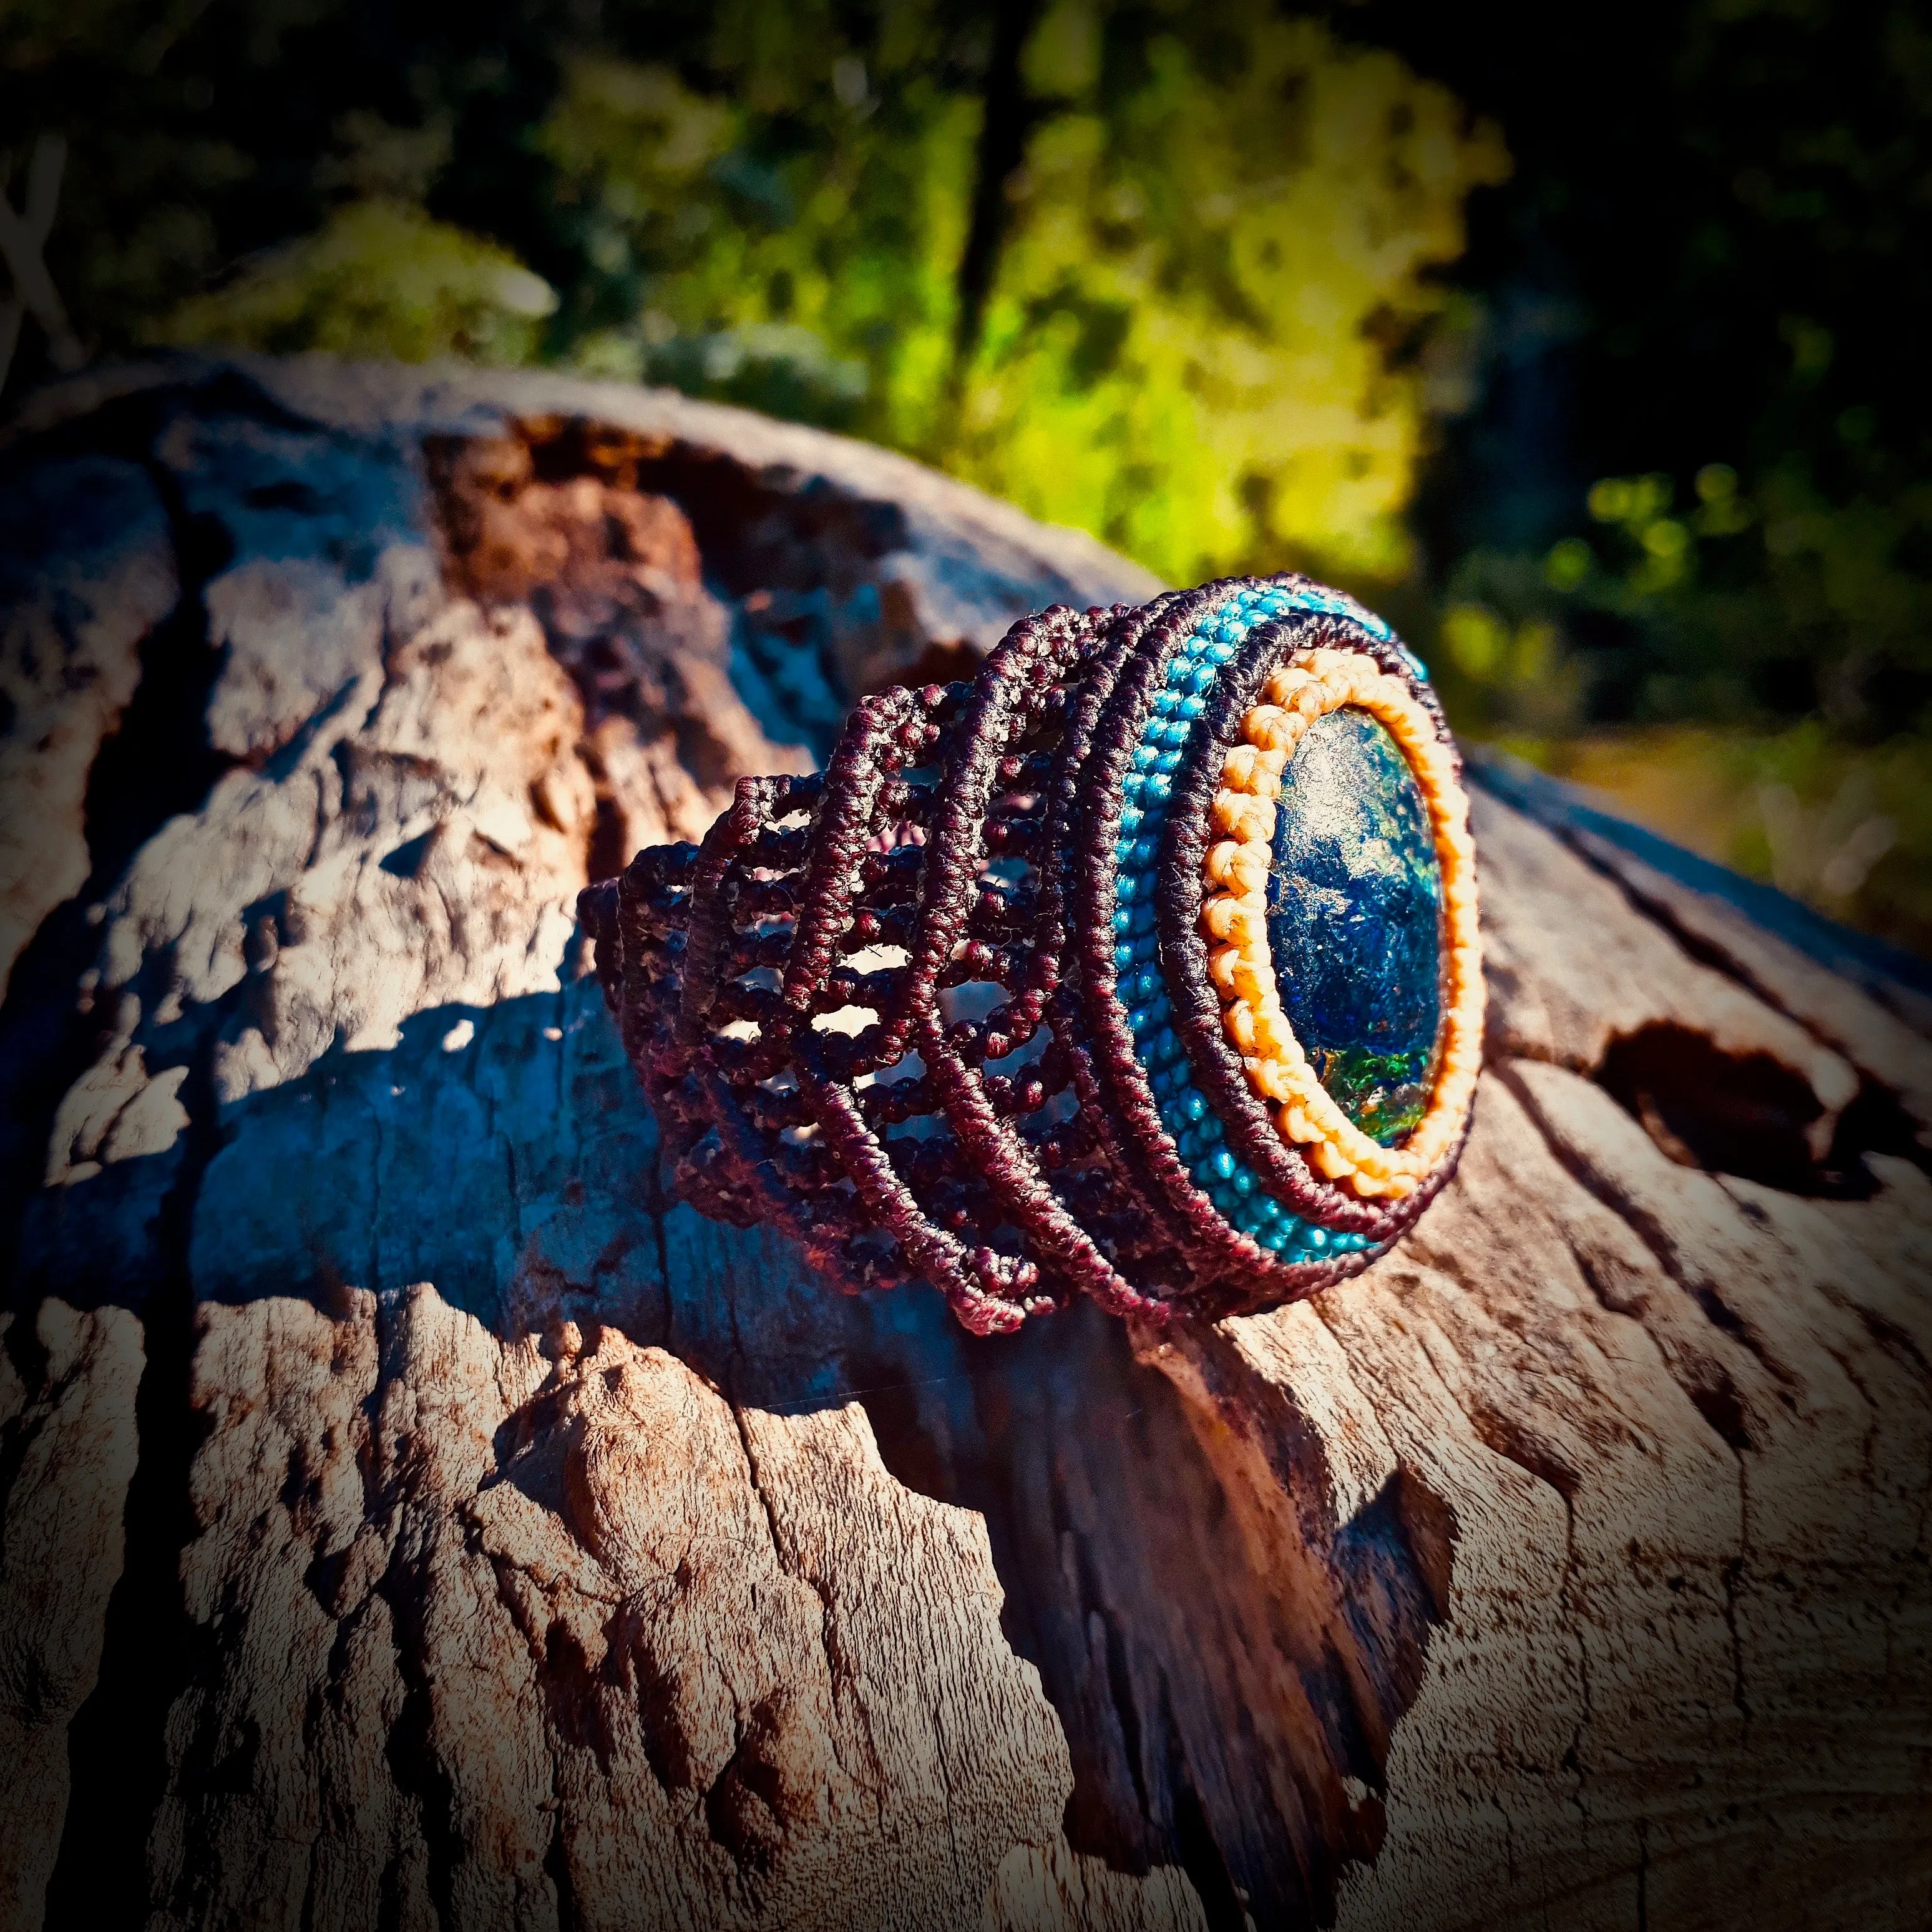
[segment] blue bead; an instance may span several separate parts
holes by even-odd
[[[1304,1238],[1309,1247],[1318,1252],[1325,1250],[1328,1245],[1329,1238],[1327,1231],[1319,1227],[1310,1228]]]
[[[1123,943],[1116,945],[1114,950],[1114,960],[1117,971],[1124,972],[1135,962],[1135,949],[1132,943]]]
[[[1172,776],[1165,772],[1156,772],[1149,775],[1147,782],[1147,788],[1154,796],[1163,799],[1168,796],[1172,789]]]
[[[1156,915],[1155,905],[1149,900],[1136,904],[1131,911],[1130,930],[1137,934],[1153,931],[1156,922]]]
[[[1270,1252],[1279,1252],[1287,1245],[1288,1238],[1284,1230],[1277,1226],[1265,1229],[1258,1238],[1262,1245]]]
[[[1162,978],[1157,970],[1144,968],[1133,976],[1133,985],[1136,998],[1143,1000],[1151,1000],[1162,991]]]
[[[1120,826],[1124,832],[1131,832],[1138,830],[1142,824],[1144,815],[1142,808],[1134,804],[1124,804],[1120,815]]]
[[[1131,853],[1132,860],[1136,865],[1146,866],[1153,864],[1157,856],[1157,847],[1155,841],[1142,836],[1133,842]]]
[[[1144,742],[1137,746],[1132,756],[1132,763],[1135,767],[1143,770],[1152,765],[1156,754],[1155,747]]]
[[[1166,750],[1160,753],[1156,760],[1156,769],[1161,772],[1171,773],[1178,770],[1183,760],[1184,754],[1178,750]]]
[[[1238,1194],[1245,1196],[1250,1196],[1254,1192],[1256,1184],[1255,1178],[1249,1170],[1244,1168],[1237,1172],[1233,1177],[1233,1184]]]
[[[1235,1168],[1234,1157],[1225,1148],[1220,1148],[1210,1159],[1208,1163],[1210,1171],[1220,1178],[1225,1180],[1232,1176]]]
[[[1132,959],[1137,962],[1150,961],[1156,957],[1158,948],[1158,934],[1146,934],[1132,941]]]
[[[1224,1130],[1218,1118],[1211,1114],[1203,1124],[1203,1132],[1210,1142],[1217,1143],[1222,1138]]]
[[[1208,1112],[1208,1104],[1204,1096],[1196,1091],[1189,1094],[1184,1104],[1184,1113],[1190,1121],[1200,1121]]]
[[[1117,932],[1125,933],[1131,930],[1132,915],[1126,908],[1117,909],[1113,916],[1113,927]]]
[[[1184,710],[1190,719],[1197,718],[1204,713],[1207,707],[1205,698],[1198,695],[1190,695],[1182,700]]]

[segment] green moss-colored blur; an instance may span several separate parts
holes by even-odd
[[[174,344],[237,344],[276,353],[317,350],[348,356],[422,361],[450,354],[488,363],[514,363],[532,360],[542,341],[536,323],[556,308],[555,292],[505,251],[406,204],[370,198],[337,209],[316,233],[286,243],[246,267],[225,286],[188,298],[161,320],[154,338]]]
[[[1033,28],[1019,62],[1028,131],[1004,197],[1003,226],[976,327],[963,319],[961,278],[986,109],[934,58],[935,14],[908,14],[862,57],[799,9],[780,45],[752,55],[728,98],[698,93],[663,68],[575,58],[537,137],[592,266],[592,323],[563,350],[578,363],[812,416],[916,452],[1050,519],[1087,527],[1176,580],[1291,557],[1360,578],[1400,576],[1410,563],[1404,512],[1426,432],[1417,380],[1389,368],[1376,333],[1420,325],[1443,299],[1424,274],[1460,253],[1466,194],[1506,170],[1500,139],[1390,55],[1346,50],[1316,23],[1240,18],[1214,63],[1175,32],[1119,44],[1101,6],[1061,1]]]
[[[1036,19],[1019,47],[1011,115],[1023,124],[977,290],[962,286],[989,104],[935,0],[886,10],[869,33],[846,32],[837,8],[738,2],[715,22],[709,85],[603,47],[566,51],[524,144],[546,172],[556,232],[578,258],[563,300],[496,242],[429,217],[399,194],[397,172],[447,166],[450,156],[365,113],[340,126],[331,177],[347,192],[318,224],[146,321],[152,340],[388,356],[554,360],[732,399],[855,431],[918,454],[1049,519],[1086,527],[1176,580],[1291,560],[1360,580],[1400,578],[1412,562],[1405,512],[1427,432],[1418,374],[1390,367],[1385,344],[1426,323],[1444,298],[1429,275],[1460,254],[1467,194],[1508,172],[1501,136],[1390,52],[1346,48],[1322,25],[1226,5],[1155,21],[1099,0],[1060,0]]]

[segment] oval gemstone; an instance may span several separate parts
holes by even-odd
[[[1442,878],[1426,806],[1408,762],[1386,728],[1366,711],[1345,706],[1311,722],[1283,774],[1268,894],[1270,945],[1284,1010],[1318,1076],[1352,1121],[1380,1143],[1391,1145],[1413,1130],[1426,1109],[1436,1071],[1442,1023],[1444,954]]]

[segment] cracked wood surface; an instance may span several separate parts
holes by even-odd
[[[1270,1315],[1156,1334],[1079,1310],[1010,1340],[968,1337],[929,1294],[847,1298],[804,1276],[782,1241],[710,1226],[664,1197],[655,1141],[571,923],[574,892],[645,841],[700,830],[738,772],[808,764],[850,693],[894,675],[949,676],[1024,609],[1148,594],[1132,566],[880,452],[674,398],[545,376],[183,362],[98,376],[43,398],[1,447],[0,747],[0,1203],[12,1289],[0,1344],[0,1731],[12,1772],[0,1891],[8,1925],[1118,1928],[1916,1925],[1932,1916],[1932,1045],[1887,1006],[1624,851],[1478,799],[1492,1018],[1473,1137],[1459,1178],[1403,1246],[1357,1282]]]

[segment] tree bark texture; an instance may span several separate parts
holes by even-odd
[[[1079,1309],[1004,1340],[968,1336],[929,1293],[854,1298],[807,1276],[782,1240],[711,1226],[666,1198],[654,1137],[572,924],[575,892],[650,841],[700,832],[741,772],[804,769],[858,691],[956,674],[1028,609],[1144,598],[1156,586],[1124,560],[876,449],[663,394],[537,376],[175,361],[89,378],[42,397],[1,446],[0,1215],[11,1283],[0,1357],[0,1921],[22,1927],[1078,1928],[1924,1926],[1932,1917],[1932,1044],[1893,1003],[1610,841],[1478,796],[1492,1021],[1474,1136],[1456,1182],[1400,1249],[1358,1281],[1272,1314],[1156,1335]]]

